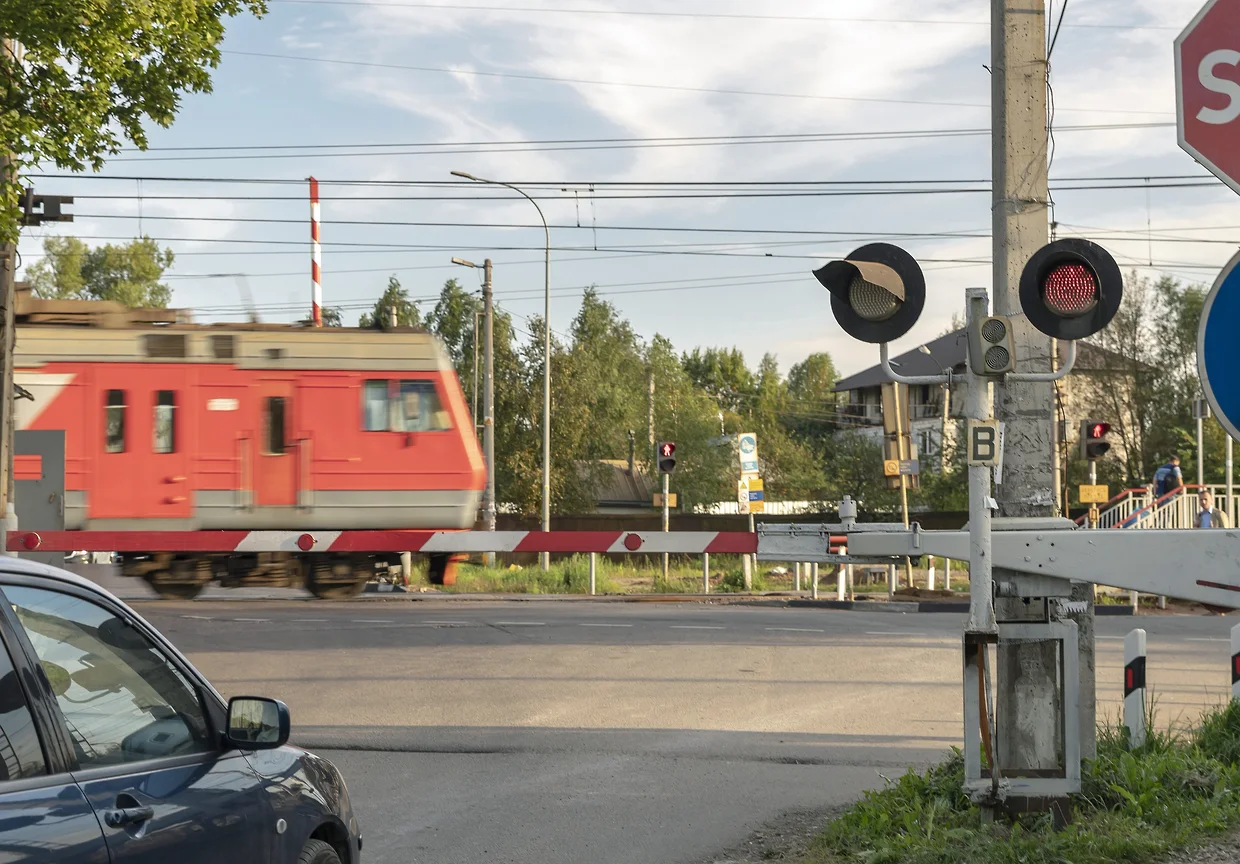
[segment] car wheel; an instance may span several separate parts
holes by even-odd
[[[341,860],[332,846],[322,840],[311,839],[305,845],[298,860],[298,864],[341,864]]]

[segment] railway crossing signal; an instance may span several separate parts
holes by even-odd
[[[676,464],[675,454],[676,446],[673,442],[661,442],[658,447],[658,469],[661,474],[670,474],[674,471]]]
[[[884,343],[893,341],[908,332],[920,317],[925,302],[925,280],[920,266],[908,252],[892,244],[874,243],[855,250],[845,259],[830,262],[812,274],[832,294],[832,311],[837,321],[844,330],[858,340],[870,343]]]
[[[1046,245],[1031,256],[1022,273],[1019,290],[1022,309],[1032,325],[1042,333],[1059,340],[1077,340],[1086,338],[1104,329],[1113,319],[1122,301],[1123,281],[1119,267],[1108,252],[1093,242],[1077,238],[1066,238]]]
[[[1012,335],[1012,327],[1009,319],[1001,316],[992,316],[973,323],[968,329],[968,356],[970,367],[974,373],[985,376],[996,376],[1015,371],[1015,354]]]
[[[1091,419],[1082,421],[1080,438],[1081,458],[1090,461],[1098,459],[1105,455],[1110,449],[1112,445],[1105,440],[1111,429],[1111,424]]]

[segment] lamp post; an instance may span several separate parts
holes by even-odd
[[[550,529],[551,429],[550,425],[551,403],[551,333],[549,320],[550,312],[550,241],[549,228],[542,210],[533,197],[512,184],[482,178],[460,171],[451,171],[451,175],[475,182],[503,186],[526,198],[536,209],[544,227],[545,237],[545,276],[544,349],[543,452],[542,490],[542,530],[547,533]],[[540,554],[542,570],[549,570],[549,552]]]

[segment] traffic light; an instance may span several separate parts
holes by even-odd
[[[1084,420],[1081,425],[1080,442],[1082,459],[1090,461],[1098,459],[1107,453],[1111,447],[1110,443],[1105,440],[1111,429],[1111,424],[1095,420]]]
[[[986,376],[995,376],[1013,372],[1015,368],[1015,354],[1013,344],[1012,327],[1009,319],[1001,316],[984,317],[975,322],[968,330],[968,356],[970,367],[974,373]]]
[[[917,321],[923,309],[925,298],[925,281],[920,266],[908,252],[891,244],[873,243],[855,250],[846,259],[830,262],[812,273],[832,296],[832,311],[838,323],[848,334],[861,341],[875,344],[893,341],[907,333]]]
[[[670,474],[674,471],[676,464],[675,454],[676,446],[673,442],[661,442],[658,447],[658,469],[661,474]]]
[[[1123,279],[1118,265],[1107,251],[1090,241],[1077,238],[1066,238],[1046,245],[1032,256],[1022,272],[1019,289],[1021,305],[1030,323],[1041,332],[1056,339],[1075,340],[1086,338],[1102,330],[1109,324],[1120,307],[1123,293]]]

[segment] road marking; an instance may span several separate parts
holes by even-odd
[[[822,629],[806,628],[776,627],[768,627],[764,629],[768,631],[785,632],[797,632],[820,633],[825,633],[826,631]]]
[[[253,618],[236,618],[232,619],[237,622],[260,623],[269,623],[271,619]]]
[[[633,624],[609,623],[580,623],[579,626],[588,627],[617,628],[630,628],[634,626]]]
[[[291,619],[292,623],[326,623],[329,619],[306,619]]]
[[[1195,642],[1221,642],[1226,643],[1230,642],[1230,639],[1220,638],[1192,637],[1185,637],[1184,641]]]
[[[503,621],[498,621],[494,623],[499,626],[546,626],[544,622],[525,622]]]
[[[182,615],[181,617],[184,619],[202,620],[206,621],[213,620],[212,616],[183,615]]]
[[[461,621],[441,621],[434,620],[422,622],[428,625],[458,626],[466,626],[469,622]]]
[[[353,619],[351,623],[376,624],[387,624],[394,623],[389,619]]]
[[[927,637],[930,635],[926,632],[918,631],[865,631],[865,635],[898,636],[906,636]]]
[[[722,626],[704,625],[671,625],[671,629],[711,630],[722,630],[726,628]]]

